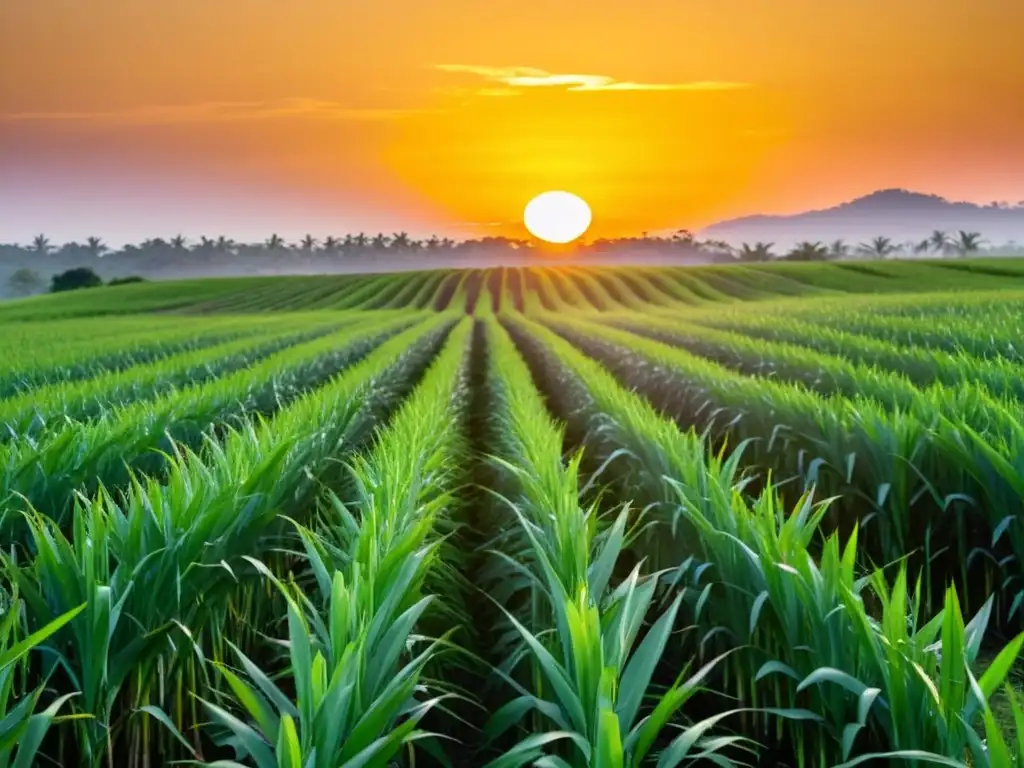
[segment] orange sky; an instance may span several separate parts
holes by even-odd
[[[79,238],[96,231],[112,240],[186,232],[256,237],[273,230],[291,234],[404,228],[418,234],[517,233],[522,207],[532,193],[563,187],[583,195],[594,208],[594,236],[689,226],[753,212],[792,211],[834,203],[881,187],[900,186],[976,201],[1024,199],[1024,78],[1020,64],[1024,1],[1004,0],[523,0],[515,4],[460,0],[0,0],[0,207],[0,241],[21,240],[40,229]]]

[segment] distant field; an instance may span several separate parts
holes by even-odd
[[[104,288],[0,303],[0,321],[9,320],[143,312],[216,313],[280,312],[301,310],[462,309],[472,313],[485,286],[494,309],[506,307],[556,309],[571,306],[609,311],[646,305],[675,305],[704,306],[714,303],[842,293],[888,293],[1011,289],[1024,286],[1024,259],[991,259],[985,260],[913,262],[843,262],[819,264],[765,264],[695,267],[583,267],[579,266],[430,271],[358,275],[222,278],[159,282]]]
[[[322,277],[235,278],[137,284],[52,295],[0,304],[0,543],[5,554],[0,602],[23,601],[0,624],[0,672],[26,707],[0,709],[50,730],[38,753],[68,765],[159,765],[197,759],[252,766],[676,766],[697,757],[768,766],[885,765],[894,751],[925,764],[1013,767],[999,755],[1022,753],[1024,734],[1015,728],[1024,589],[1024,260],[941,262],[873,262],[680,268],[514,268]],[[36,631],[46,654],[3,654],[17,639]]]

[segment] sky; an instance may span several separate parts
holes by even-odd
[[[532,195],[562,188],[584,196],[595,213],[590,236],[620,236],[704,225],[741,214],[794,212],[834,204],[880,188],[901,187],[979,202],[1024,200],[1024,76],[1019,65],[1024,3],[1019,0],[521,0],[499,3],[476,0],[0,0],[0,242],[21,242],[42,231],[59,241],[99,235],[114,243],[180,233],[256,240],[276,231],[287,237],[404,230],[418,236],[521,235],[521,210]]]

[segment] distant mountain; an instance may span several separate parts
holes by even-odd
[[[898,242],[923,240],[934,230],[953,232],[960,230],[980,232],[988,244],[997,245],[1011,241],[1024,242],[1024,205],[1011,206],[992,204],[982,206],[966,202],[952,202],[941,197],[898,189],[885,189],[827,209],[810,211],[792,215],[754,215],[723,221],[704,228],[699,234],[704,238],[721,239],[731,243],[765,241],[774,242],[778,247],[785,248],[798,241],[828,241],[842,238],[850,242],[859,242],[875,236],[887,236]]]

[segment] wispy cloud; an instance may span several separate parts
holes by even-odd
[[[390,109],[355,108],[331,101],[300,98],[290,98],[268,101],[234,102],[202,102],[189,104],[141,106],[110,110],[84,111],[43,111],[0,114],[0,121],[11,122],[21,121],[86,122],[137,125],[154,125],[184,123],[224,122],[286,118],[303,118],[357,121],[388,120],[406,116],[412,110]]]
[[[538,68],[517,66],[500,67],[458,64],[439,64],[436,69],[450,73],[473,75],[510,88],[555,87],[576,92],[653,91],[704,91],[727,90],[751,87],[748,83],[724,81],[694,81],[670,83],[646,83],[618,80],[609,76],[593,74],[568,74],[552,73]],[[480,95],[494,95],[487,93],[488,89],[479,90]]]

